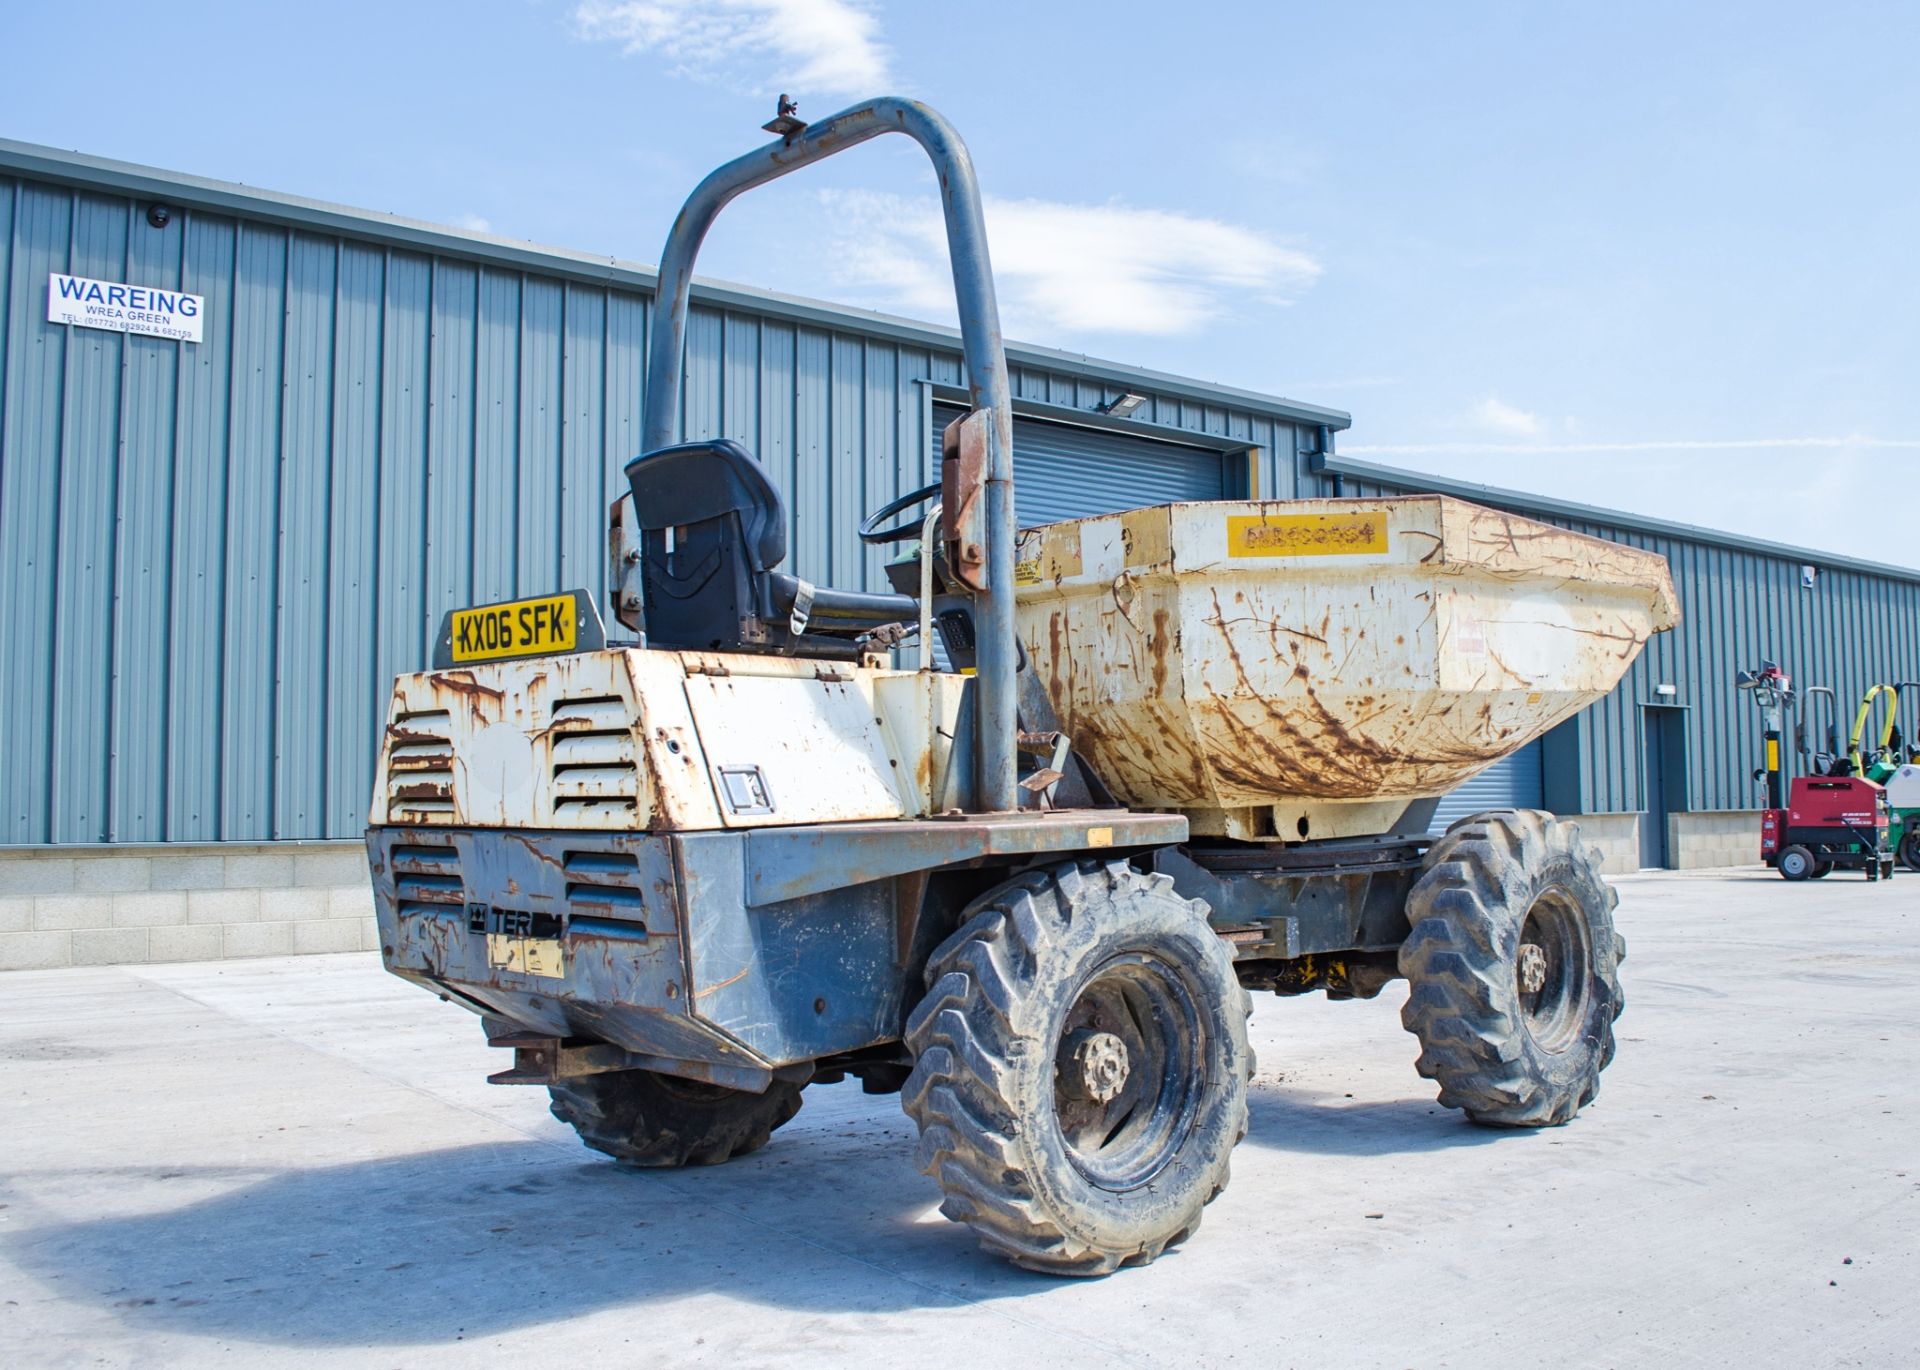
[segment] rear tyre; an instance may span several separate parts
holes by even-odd
[[[942,1213],[972,1228],[983,1247],[1027,1268],[1056,1275],[1096,1276],[1150,1261],[1194,1232],[1204,1208],[1227,1184],[1231,1150],[1245,1134],[1252,1059],[1245,1032],[1250,1003],[1235,977],[1230,952],[1207,923],[1205,906],[1174,895],[1169,877],[1142,875],[1123,862],[1067,864],[1020,877],[991,894],[929,960],[926,996],[908,1019],[906,1041],[916,1061],[901,1101],[920,1131],[919,1163],[943,1190]]]
[[[1776,859],[1776,870],[1787,881],[1798,882],[1814,877],[1819,864],[1809,850],[1803,846],[1793,845],[1782,850]]]
[[[1624,1004],[1617,968],[1625,949],[1612,924],[1618,894],[1601,878],[1599,852],[1579,842],[1578,829],[1537,811],[1481,813],[1454,825],[1429,851],[1406,905],[1411,931],[1399,954],[1399,968],[1412,986],[1402,1023],[1422,1044],[1417,1070],[1440,1085],[1439,1102],[1486,1126],[1532,1127],[1563,1124],[1597,1095],[1600,1074],[1614,1054],[1613,1024]]]
[[[1901,865],[1910,871],[1920,872],[1920,825],[1908,829],[1898,845],[1898,858]]]
[[[756,1150],[799,1111],[801,1085],[776,1080],[763,1095],[641,1070],[590,1074],[549,1087],[552,1115],[573,1127],[586,1145],[627,1165],[652,1168],[718,1164]]]

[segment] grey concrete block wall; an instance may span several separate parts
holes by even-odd
[[[358,842],[144,848],[0,848],[0,970],[375,950],[378,944],[364,850]],[[1756,864],[1758,813],[1753,811],[1675,814],[1670,821],[1671,849],[1680,870]],[[1638,813],[1576,815],[1584,840],[1600,848],[1606,873],[1628,873],[1640,869]]]
[[[1687,870],[1761,864],[1759,849],[1761,819],[1759,810],[1731,810],[1676,814],[1669,817],[1669,848],[1676,869]]]
[[[1568,821],[1578,823],[1583,841],[1599,849],[1603,858],[1602,871],[1608,874],[1636,873],[1640,868],[1639,813],[1608,813],[1568,816]]]
[[[0,970],[372,950],[377,946],[371,891],[363,848],[358,842],[103,848],[0,848]]]

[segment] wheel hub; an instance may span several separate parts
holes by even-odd
[[[1094,970],[1078,988],[1060,1026],[1052,1059],[1054,1120],[1069,1163],[1100,1188],[1121,1194],[1150,1184],[1180,1151],[1206,1089],[1206,1038],[1192,983],[1175,965],[1148,952],[1130,951],[1116,955]]]
[[[1523,923],[1513,969],[1525,1029],[1540,1049],[1551,1054],[1563,1053],[1582,1038],[1593,993],[1593,949],[1576,901],[1561,890],[1549,889],[1537,896]]]
[[[1538,994],[1544,987],[1547,979],[1548,965],[1544,950],[1538,944],[1529,942],[1520,946],[1516,969],[1518,988],[1524,994]]]
[[[1059,1080],[1062,1090],[1071,1097],[1103,1104],[1117,1098],[1124,1088],[1131,1070],[1130,1054],[1124,1041],[1113,1033],[1083,1029],[1070,1034],[1065,1038],[1059,1069]]]

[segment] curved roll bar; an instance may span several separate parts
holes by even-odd
[[[1812,775],[1826,775],[1840,758],[1838,727],[1840,708],[1836,692],[1831,687],[1816,685],[1804,687],[1800,695],[1795,732],[1795,749]],[[1818,747],[1818,740],[1809,745],[1809,706],[1814,697],[1822,697],[1827,701],[1828,717],[1824,751]]]
[[[1895,757],[1897,765],[1920,760],[1920,710],[1905,715],[1914,721],[1912,728],[1899,738],[1899,744],[1906,752],[1905,757]],[[1910,690],[1920,696],[1920,681],[1899,681],[1895,686],[1896,705],[1904,700]],[[1889,726],[1887,741],[1893,742],[1894,727]]]
[[[717,168],[696,187],[678,214],[661,255],[644,406],[643,452],[657,451],[678,441],[686,327],[693,263],[717,212],[742,192],[878,136],[898,132],[913,138],[928,154],[939,181],[972,407],[991,413],[986,485],[986,590],[976,595],[977,683],[976,804],[985,812],[1017,809],[1017,646],[1014,613],[1014,537],[1011,396],[980,196],[970,157],[959,135],[943,117],[920,102],[885,96],[843,110]]]
[[[1865,776],[1868,763],[1890,747],[1892,734],[1898,722],[1899,695],[1893,684],[1876,684],[1870,686],[1861,700],[1848,740],[1848,751],[1855,773]],[[1865,749],[1868,733],[1868,726],[1876,698],[1884,694],[1886,698],[1884,709],[1884,723],[1879,746],[1870,752]]]

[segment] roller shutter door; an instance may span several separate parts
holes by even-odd
[[[1481,811],[1505,808],[1544,808],[1544,786],[1541,742],[1536,739],[1441,799],[1429,829],[1430,834],[1439,835],[1454,821]]]
[[[1221,453],[1143,437],[1016,417],[1014,423],[1016,515],[1022,527],[1176,501],[1215,500],[1224,498],[1224,468]],[[942,404],[933,410],[936,434],[963,411]]]

